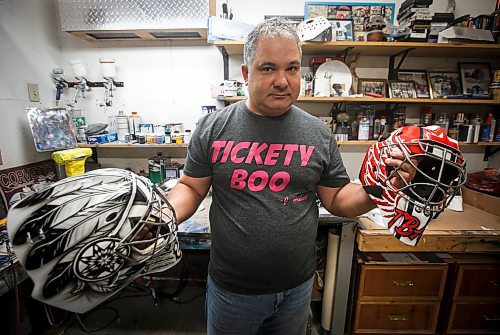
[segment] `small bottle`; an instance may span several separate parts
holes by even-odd
[[[174,139],[176,144],[181,144],[183,143],[183,139],[181,134],[180,134],[178,130],[177,130],[175,131],[174,132],[174,136],[173,141]]]
[[[379,136],[380,136],[381,120],[377,118],[377,119],[374,120],[373,134],[373,138],[374,140],[378,140]]]
[[[137,135],[141,132],[140,129],[140,124],[142,123],[142,119],[138,114],[137,112],[131,112],[131,114],[129,118],[130,122],[130,129],[131,139],[136,140],[137,140]]]
[[[166,129],[165,132],[165,143],[169,144],[173,142],[172,141],[171,133],[170,129]]]
[[[184,143],[189,143],[191,138],[191,131],[190,129],[186,129],[185,131],[184,138]]]
[[[365,116],[367,115],[363,115],[363,116],[360,122],[359,121],[358,140],[363,141],[367,141],[369,138],[369,129],[370,131],[369,119]]]
[[[379,137],[381,137],[385,134],[386,128],[386,124],[387,120],[385,116],[386,115],[382,115],[380,121],[380,126]]]

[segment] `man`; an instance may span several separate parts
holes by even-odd
[[[201,119],[190,143],[184,173],[168,198],[176,212],[179,223],[193,214],[212,185],[213,197],[210,215],[212,243],[206,299],[207,327],[208,334],[254,335],[259,329],[266,334],[305,334],[308,317],[313,273],[315,269],[315,238],[317,229],[318,209],[315,200],[317,195],[325,208],[335,215],[353,217],[368,211],[375,207],[361,185],[350,184],[332,133],[321,121],[293,105],[299,95],[300,85],[301,47],[295,30],[279,19],[273,19],[256,26],[248,36],[244,51],[244,63],[241,68],[249,94],[248,100],[234,104]],[[413,172],[409,165],[403,168],[404,178],[412,179]],[[387,165],[398,166],[402,161],[389,159]]]

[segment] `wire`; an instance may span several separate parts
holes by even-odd
[[[103,307],[85,315],[82,319],[80,318],[79,314],[75,313],[75,315],[80,325],[80,329],[86,333],[89,334],[95,333],[105,329],[115,322],[117,319],[118,321],[120,316],[116,308],[111,307]],[[87,318],[88,317],[94,313],[100,311],[107,311],[105,310],[109,310],[115,313],[114,314],[114,315],[111,321],[110,321],[100,328],[91,330],[85,326],[84,322]]]

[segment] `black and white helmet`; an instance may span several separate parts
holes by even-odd
[[[90,310],[110,298],[139,276],[168,269],[178,263],[181,257],[177,234],[175,212],[162,193],[154,187],[148,179],[122,169],[101,169],[58,181],[18,202],[8,211],[7,228],[11,243],[20,263],[34,282],[33,298],[53,306],[74,312],[82,313]],[[146,224],[150,229],[154,237],[147,240],[135,240],[136,235]]]

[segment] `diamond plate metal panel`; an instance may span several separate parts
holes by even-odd
[[[62,31],[85,31],[92,30],[96,31],[113,30],[158,29],[177,29],[206,28],[209,11],[209,0],[58,0],[61,25]]]

